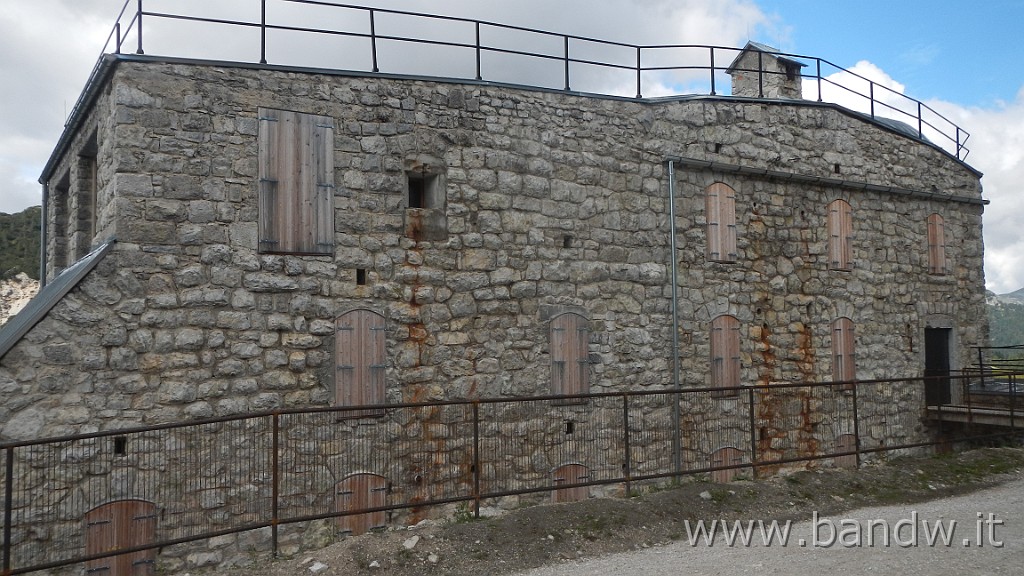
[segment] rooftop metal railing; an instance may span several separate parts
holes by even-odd
[[[243,6],[252,13],[249,19],[219,17],[162,0],[126,0],[106,41],[89,83],[93,82],[106,52],[145,54],[150,42],[169,45],[164,56],[182,56],[195,50],[199,58],[379,73],[396,73],[515,84],[550,89],[618,96],[723,95],[724,75],[743,48],[685,44],[639,45],[464,18],[368,7],[317,0],[238,0],[230,6]],[[898,120],[902,132],[924,139],[964,161],[969,134],[929,105],[819,57],[775,52],[771,54],[804,63],[808,72],[801,72],[801,80],[816,100],[836,103],[876,119]],[[217,27],[216,42],[186,42],[168,32],[197,29],[208,26]],[[306,51],[294,59],[288,54],[295,49],[294,34],[302,35],[304,43],[326,38],[336,42],[333,48]],[[765,76],[777,73],[760,69],[732,68],[739,71],[758,73],[762,98]],[[213,56],[228,46],[239,49],[226,59]],[[431,50],[442,56],[427,62],[420,52]],[[84,104],[81,98],[70,117],[75,118]],[[314,67],[311,61],[323,62],[333,56],[337,60]],[[234,41],[229,37],[232,30],[240,34]],[[401,49],[412,43],[417,50]],[[316,24],[302,24],[305,17]]]

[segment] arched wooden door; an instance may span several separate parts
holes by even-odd
[[[92,555],[154,543],[157,517],[155,504],[147,501],[131,499],[112,502],[94,508],[85,514],[85,539],[86,555]],[[155,561],[158,550],[154,549],[105,557],[87,562],[86,569],[87,574],[101,574],[105,576],[147,576],[155,573]]]
[[[364,473],[356,473],[348,476],[337,484],[336,495],[337,511],[342,512],[364,510],[386,506],[387,482],[385,478],[376,474]],[[386,514],[384,510],[365,513],[348,515],[338,517],[339,530],[354,535],[363,534],[373,529],[386,527]]]
[[[714,468],[728,466],[736,466],[744,463],[744,455],[742,451],[734,447],[724,447],[715,451],[711,457],[711,467]],[[740,472],[741,468],[728,468],[730,469],[714,470],[711,473],[711,481],[718,483],[726,483],[732,481]]]
[[[568,485],[589,482],[589,469],[585,466],[581,464],[566,464],[557,468],[552,471],[553,481],[556,487],[564,485]],[[580,501],[589,498],[589,488],[585,485],[565,488],[557,488],[552,493],[552,502],[556,503]]]
[[[836,452],[852,452],[856,451],[856,437],[852,434],[841,434],[836,441]],[[845,468],[857,468],[857,457],[855,453],[848,455],[835,457],[835,466]]]

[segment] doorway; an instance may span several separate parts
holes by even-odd
[[[935,406],[950,403],[951,398],[950,385],[950,328],[925,328],[925,398],[927,406]]]

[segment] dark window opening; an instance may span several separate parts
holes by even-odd
[[[840,164],[836,163],[835,165],[834,163],[834,173],[839,174],[841,173],[841,169]]]
[[[366,285],[367,281],[366,270],[364,269],[356,269],[356,283],[361,286]]]
[[[114,438],[114,451],[115,455],[122,456],[127,456],[127,437],[122,436],[118,436]]]
[[[572,246],[573,240],[572,236],[567,235],[563,237],[563,247],[566,248],[571,248]]]
[[[408,208],[425,208],[426,196],[426,187],[424,178],[410,175],[408,185]]]
[[[572,421],[566,421],[565,424],[565,433],[566,435],[570,435],[574,433],[574,422]]]

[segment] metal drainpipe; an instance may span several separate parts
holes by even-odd
[[[40,256],[39,287],[40,291],[46,285],[47,249],[47,215],[49,188],[48,183],[44,183],[42,190],[41,221],[40,232]]]
[[[672,326],[673,330],[672,343],[673,388],[677,392],[673,403],[674,407],[672,412],[673,436],[673,465],[677,474],[681,474],[682,470],[681,459],[681,394],[677,393],[681,390],[679,359],[680,348],[679,337],[678,286],[675,201],[675,161],[670,159],[668,165],[670,236],[671,262],[671,296]]]

